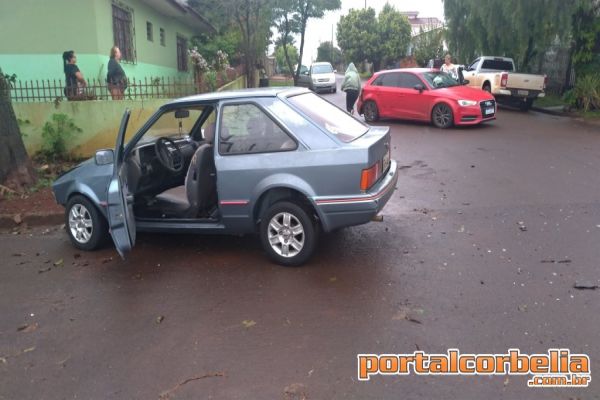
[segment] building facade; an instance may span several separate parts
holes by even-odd
[[[183,0],[23,0],[16,1],[0,0],[0,67],[6,74],[16,74],[18,80],[64,80],[62,52],[74,49],[78,59],[77,64],[86,79],[105,80],[110,49],[114,45],[120,46],[122,54],[122,65],[128,77],[138,78],[163,77],[184,77],[190,74],[187,52],[191,38],[199,34],[215,31],[213,26],[202,16],[187,6]]]

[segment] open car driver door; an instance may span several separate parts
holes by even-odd
[[[108,187],[108,220],[111,236],[118,252],[123,259],[135,244],[136,235],[135,218],[133,212],[133,195],[129,194],[127,182],[126,165],[124,161],[124,140],[130,115],[130,110],[126,110],[122,118],[120,127],[117,138],[113,168],[113,174]]]

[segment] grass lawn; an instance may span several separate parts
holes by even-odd
[[[592,111],[588,111],[586,112],[582,111],[578,111],[577,114],[583,118],[585,119],[592,120],[600,120],[600,110],[594,110]]]
[[[269,85],[273,87],[277,87],[294,86],[294,82],[293,79],[277,80],[271,80],[273,79],[269,80]]]
[[[549,94],[547,93],[545,97],[536,99],[534,103],[535,106],[540,107],[566,106],[565,105],[567,104],[562,100],[562,97],[558,95],[553,94]]]

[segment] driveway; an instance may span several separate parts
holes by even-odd
[[[593,377],[588,389],[528,389],[525,376],[466,377],[378,376],[365,383],[357,380],[357,353],[412,353],[416,349],[439,354],[456,347],[463,353],[506,353],[510,347],[525,353],[546,353],[549,348],[565,348],[591,356],[593,376],[600,354],[600,291],[574,289],[578,280],[599,284],[600,228],[600,131],[596,128],[559,117],[501,109],[497,120],[482,126],[441,131],[422,123],[383,121],[392,127],[393,156],[402,167],[398,188],[384,211],[384,220],[322,237],[312,262],[301,268],[283,268],[267,262],[256,237],[223,237],[140,235],[134,252],[123,262],[111,247],[91,254],[74,250],[58,226],[0,234],[0,399],[527,399],[600,399],[600,378]],[[344,93],[323,95],[343,107]]]

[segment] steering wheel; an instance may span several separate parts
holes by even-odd
[[[168,170],[175,173],[182,171],[184,165],[182,152],[176,142],[166,137],[161,137],[156,140],[154,148],[156,156],[160,163]]]

